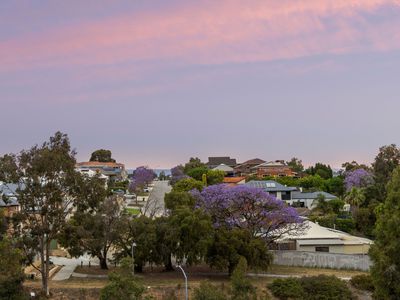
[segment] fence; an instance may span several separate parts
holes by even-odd
[[[280,265],[293,266],[316,267],[322,268],[345,269],[350,269],[364,271],[368,271],[372,264],[372,263],[368,255],[356,254],[358,255],[346,254],[325,253],[319,252],[289,251],[284,251],[276,250],[278,251],[273,251],[274,255],[274,264]]]

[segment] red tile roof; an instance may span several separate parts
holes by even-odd
[[[244,180],[245,180],[246,177],[240,176],[242,177],[226,177],[223,179],[223,183],[231,183],[236,184]]]

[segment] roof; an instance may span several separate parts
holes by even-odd
[[[6,207],[15,206],[19,206],[19,205],[18,201],[16,197],[9,197],[7,201],[7,202],[6,204],[2,198],[0,198],[0,207]]]
[[[254,168],[265,167],[287,167],[287,164],[283,161],[279,160],[274,161],[264,162],[254,167]]]
[[[77,166],[80,167],[124,167],[124,164],[120,163],[110,162],[102,162],[94,161],[90,161],[88,162],[83,162],[77,163]]]
[[[234,166],[237,164],[236,159],[232,158],[231,158],[228,156],[224,156],[222,157],[210,157],[209,156],[207,165],[212,166],[217,166],[221,164],[224,164],[230,166]]]
[[[217,170],[227,172],[233,172],[234,170],[233,168],[229,166],[224,164],[221,164],[216,167],[211,170]]]
[[[321,191],[311,192],[304,192],[296,191],[292,193],[292,199],[317,199],[319,195],[323,195],[324,196],[326,200],[330,200],[335,199],[338,197],[336,196],[326,192]]]
[[[244,180],[245,180],[246,177],[242,176],[240,177],[226,177],[223,179],[223,183],[231,183],[236,184]]]
[[[239,164],[242,165],[247,165],[245,164],[252,165],[259,165],[264,163],[267,161],[257,158],[253,159],[251,159],[246,161],[242,163]]]
[[[252,187],[261,188],[265,190],[263,191],[269,192],[288,191],[295,191],[298,189],[294,187],[288,187],[281,184],[275,181],[271,180],[267,180],[257,181],[253,180],[245,184]]]
[[[321,226],[319,224],[306,220],[306,230],[302,234],[298,235],[293,235],[287,234],[279,239],[281,242],[287,240],[296,240],[302,245],[314,245],[319,243],[323,244],[348,245],[354,245],[371,244],[374,242],[368,239],[354,236],[347,233],[337,230]]]

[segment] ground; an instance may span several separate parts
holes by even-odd
[[[53,300],[82,299],[99,299],[100,289],[107,284],[107,279],[73,278],[63,281],[50,281],[50,287]],[[150,294],[159,299],[166,299],[167,295],[174,292],[179,299],[183,299],[184,287],[184,282],[182,273],[178,271],[170,272],[163,272],[162,268],[153,268],[152,270],[148,269],[143,273],[138,275],[138,279],[148,288]],[[294,276],[326,274],[327,275],[334,275],[344,278],[348,278],[358,274],[366,274],[362,272],[347,270],[340,270],[309,268],[280,266],[274,265],[266,274],[271,277],[257,276],[251,276],[250,279],[256,287],[260,295],[264,295],[267,291],[266,286],[274,279],[272,276],[280,275],[283,276],[290,275]],[[226,273],[214,271],[205,266],[195,266],[197,267],[185,268],[189,279],[189,290],[191,294],[196,286],[197,287],[202,280],[208,280],[224,289],[229,289],[229,278]],[[78,268],[74,272],[90,274],[106,274],[107,271],[102,270],[97,266]],[[28,290],[38,290],[40,287],[40,281],[27,280],[24,284]],[[360,299],[369,299],[367,295],[359,291],[354,290]]]

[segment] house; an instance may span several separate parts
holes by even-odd
[[[292,177],[297,176],[297,173],[292,170],[283,160],[277,160],[275,161],[265,162],[251,168],[251,172],[255,174],[260,178],[272,176],[272,177],[277,176],[281,177],[286,176],[290,176]]]
[[[225,172],[225,175],[228,176],[233,176],[234,174],[234,168],[233,168],[229,166],[224,164],[221,164],[211,170],[216,170]]]
[[[252,187],[260,188],[262,189],[269,194],[275,196],[277,199],[287,201],[292,200],[292,193],[298,190],[294,187],[288,187],[281,184],[277,182],[272,180],[268,180],[258,181],[252,180],[245,184]]]
[[[222,164],[226,165],[233,168],[237,165],[236,159],[230,158],[229,156],[225,156],[223,157],[208,157],[208,162],[206,163],[209,168],[212,169]]]
[[[248,160],[242,163],[237,165],[234,169],[236,175],[237,174],[239,176],[247,176],[252,175],[254,174],[252,168],[253,168],[266,162],[267,161],[257,158],[254,159]]]
[[[322,196],[326,199],[324,200],[329,201],[337,198],[336,196],[326,192],[320,191],[314,192],[310,192],[294,191],[292,194],[292,200],[286,202],[290,205],[298,207],[304,207],[310,209],[310,210],[316,207],[318,203],[318,198]]]
[[[18,200],[16,196],[17,185],[13,184],[5,184],[2,182],[0,182],[0,209],[4,211],[4,216],[9,217],[20,210],[20,206],[18,202]]]
[[[87,162],[81,162],[76,165],[77,170],[83,172],[89,172],[89,170],[97,172],[99,172],[112,180],[126,180],[127,178],[127,172],[126,172],[124,164],[120,163],[112,162],[104,162],[91,161]]]
[[[281,250],[288,250],[286,249],[309,252],[326,252],[340,254],[367,254],[370,247],[373,243],[371,240],[364,238],[357,237],[341,231],[321,226],[318,224],[307,220],[305,221],[306,229],[300,235],[290,234],[283,235],[281,238],[276,241],[277,248]]]
[[[223,183],[228,185],[230,186],[234,186],[238,185],[245,184],[245,179],[247,179],[243,176],[239,177],[226,177],[223,179]]]

